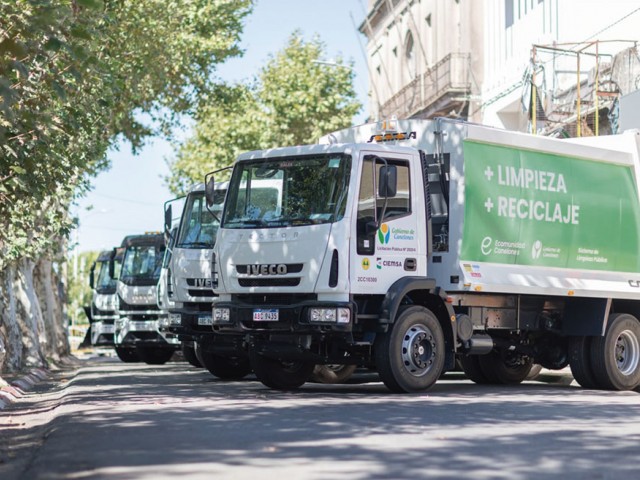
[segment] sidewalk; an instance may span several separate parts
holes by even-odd
[[[73,356],[69,356],[62,359],[59,365],[52,365],[48,368],[34,368],[25,373],[9,374],[3,374],[0,378],[0,410],[24,397],[34,386],[42,381],[50,378],[52,374],[69,368],[74,369],[79,366],[81,362]]]

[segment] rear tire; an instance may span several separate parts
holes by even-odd
[[[395,322],[386,333],[379,334],[375,341],[374,350],[375,361],[380,377],[389,390],[399,393],[424,391],[431,387],[438,379],[443,370],[445,358],[445,345],[443,332],[439,322],[433,313],[425,307],[419,306],[406,306],[399,309]]]
[[[181,348],[184,357],[187,362],[191,365],[197,368],[203,368],[203,366],[198,359],[195,352],[195,347],[182,343]]]
[[[174,350],[170,348],[156,347],[140,346],[136,348],[140,360],[150,365],[161,365],[167,363],[171,358],[173,356]]]
[[[352,375],[355,371],[357,367],[356,365],[335,365],[316,365],[310,380],[318,383],[331,384],[338,384],[345,383]]]
[[[591,348],[591,365],[596,381],[602,388],[610,390],[632,390],[640,385],[640,322],[633,316],[629,314],[614,314],[610,317],[604,337],[594,337]]]
[[[121,361],[125,363],[133,363],[140,362],[141,360],[136,349],[127,347],[115,347],[116,354]]]
[[[533,363],[531,358],[518,355],[514,355],[508,352],[494,350],[493,352],[479,357],[479,364],[482,371],[490,382],[494,384],[514,385],[519,384],[527,378],[532,367]]]
[[[200,356],[203,362],[203,366],[213,375],[218,378],[224,380],[238,380],[247,376],[251,371],[251,367],[247,358],[235,357],[225,357],[213,354],[206,351],[201,351]]]
[[[266,357],[257,353],[254,349],[250,349],[249,354],[250,364],[258,380],[266,386],[272,389],[281,390],[290,390],[298,388],[308,381],[312,373],[315,366],[313,363],[303,362],[284,362],[279,360]]]
[[[568,347],[569,364],[573,376],[580,386],[586,389],[594,389],[598,388],[598,384],[595,378],[591,365],[591,351],[592,337],[584,336],[575,336],[569,338]]]
[[[460,357],[460,363],[463,371],[466,376],[472,381],[477,384],[489,384],[491,383],[482,370],[480,366],[479,355],[468,355]]]

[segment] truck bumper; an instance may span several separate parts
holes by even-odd
[[[98,347],[112,347],[114,344],[114,331],[115,333],[114,318],[109,320],[96,321],[90,324],[91,334],[91,345]]]
[[[215,332],[226,333],[237,333],[262,335],[267,334],[291,334],[295,335],[306,334],[352,333],[356,309],[354,304],[349,302],[323,302],[306,300],[298,303],[261,305],[245,304],[238,302],[214,302],[212,309],[212,327]]]
[[[177,336],[182,341],[197,341],[204,336],[209,336],[213,334],[212,328],[211,315],[211,311],[202,311],[185,308],[180,309],[170,309],[168,317],[168,324],[167,331]]]
[[[145,345],[171,348],[175,348],[179,345],[179,341],[176,335],[165,332],[161,332],[159,329],[160,320],[133,320],[127,317],[119,318],[115,323],[114,342],[116,346],[130,346]]]

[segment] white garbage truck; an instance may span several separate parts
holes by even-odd
[[[114,322],[118,318],[117,311],[118,306],[116,290],[117,278],[122,260],[120,256],[114,257],[116,278],[112,278],[109,274],[109,265],[112,254],[111,249],[100,253],[90,269],[89,283],[92,290],[92,298],[89,315],[90,321],[90,342],[93,347],[114,347]]]
[[[296,388],[308,380],[314,364],[352,364],[375,368],[386,386],[395,393],[427,390],[459,358],[468,376],[477,383],[508,384],[523,382],[535,362],[553,370],[569,366],[582,387],[621,390],[637,388],[640,383],[640,272],[639,136],[636,132],[590,140],[563,140],[506,131],[467,123],[438,119],[380,122],[338,131],[321,139],[320,144],[250,152],[240,155],[234,165],[212,262],[212,281],[218,298],[212,306],[213,327],[216,332],[245,335],[253,370],[261,382],[274,389]],[[281,184],[275,198],[253,195],[252,182],[268,178]]]
[[[246,349],[243,345],[243,337],[239,335],[215,335],[212,329],[211,307],[214,297],[210,275],[210,260],[219,224],[219,219],[226,192],[226,183],[219,183],[212,192],[211,203],[206,204],[204,182],[193,186],[187,194],[179,224],[174,226],[172,201],[165,204],[165,231],[169,232],[172,228],[176,229],[174,243],[167,270],[168,331],[176,335],[181,342],[181,347],[186,360],[194,366],[201,365],[218,378],[227,379],[241,379],[251,372]]]
[[[159,330],[159,322],[164,313],[157,306],[157,284],[159,280],[165,248],[164,234],[153,232],[137,235],[129,235],[123,239],[120,249],[122,253],[122,264],[117,284],[118,308],[118,318],[115,322],[114,344],[117,356],[124,362],[133,362],[142,361],[149,364],[162,364],[167,362],[179,346],[178,339]],[[113,277],[114,265],[111,261],[110,268]],[[114,249],[113,256],[117,255],[118,249]]]

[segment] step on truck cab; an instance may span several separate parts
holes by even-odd
[[[109,265],[112,255],[111,249],[100,253],[97,259],[92,265],[90,269],[89,281],[92,292],[92,299],[90,309],[90,337],[91,345],[95,347],[114,347],[114,322],[118,318],[117,311],[118,307],[116,290],[117,282],[116,277],[119,273],[122,257],[118,256],[114,257],[116,279],[111,277],[109,273]]]
[[[160,233],[147,233],[139,235],[131,235],[124,238],[121,246],[123,260],[117,284],[118,306],[118,318],[115,323],[115,332],[114,339],[116,353],[121,360],[127,362],[143,361],[150,364],[162,364],[169,360],[179,345],[177,338],[167,338],[159,329],[159,319],[163,314],[159,309],[157,303],[157,288],[165,247],[164,235]]]
[[[241,379],[251,372],[242,336],[238,335],[219,336],[212,331],[211,307],[214,297],[210,275],[210,261],[219,225],[219,220],[227,188],[226,181],[216,185],[212,192],[208,206],[205,197],[205,184],[201,183],[193,186],[188,192],[177,229],[173,248],[167,271],[167,296],[170,303],[168,310],[169,331],[178,336],[185,359],[194,366],[202,366],[215,376],[225,379]],[[168,202],[165,206],[165,230],[169,231],[173,225],[173,205]]]
[[[398,393],[427,390],[459,358],[468,376],[477,383],[509,384],[523,382],[535,362],[553,370],[569,366],[580,384],[588,388],[635,389],[640,383],[640,226],[638,134],[628,134],[597,140],[562,140],[506,131],[465,123],[440,119],[381,122],[335,132],[321,139],[321,144],[250,152],[238,156],[233,170],[212,263],[213,288],[219,296],[213,305],[213,330],[245,335],[254,372],[266,386],[282,389],[304,384],[314,363],[358,364],[376,368],[387,388]],[[253,195],[252,182],[267,178],[281,183],[276,201]]]

